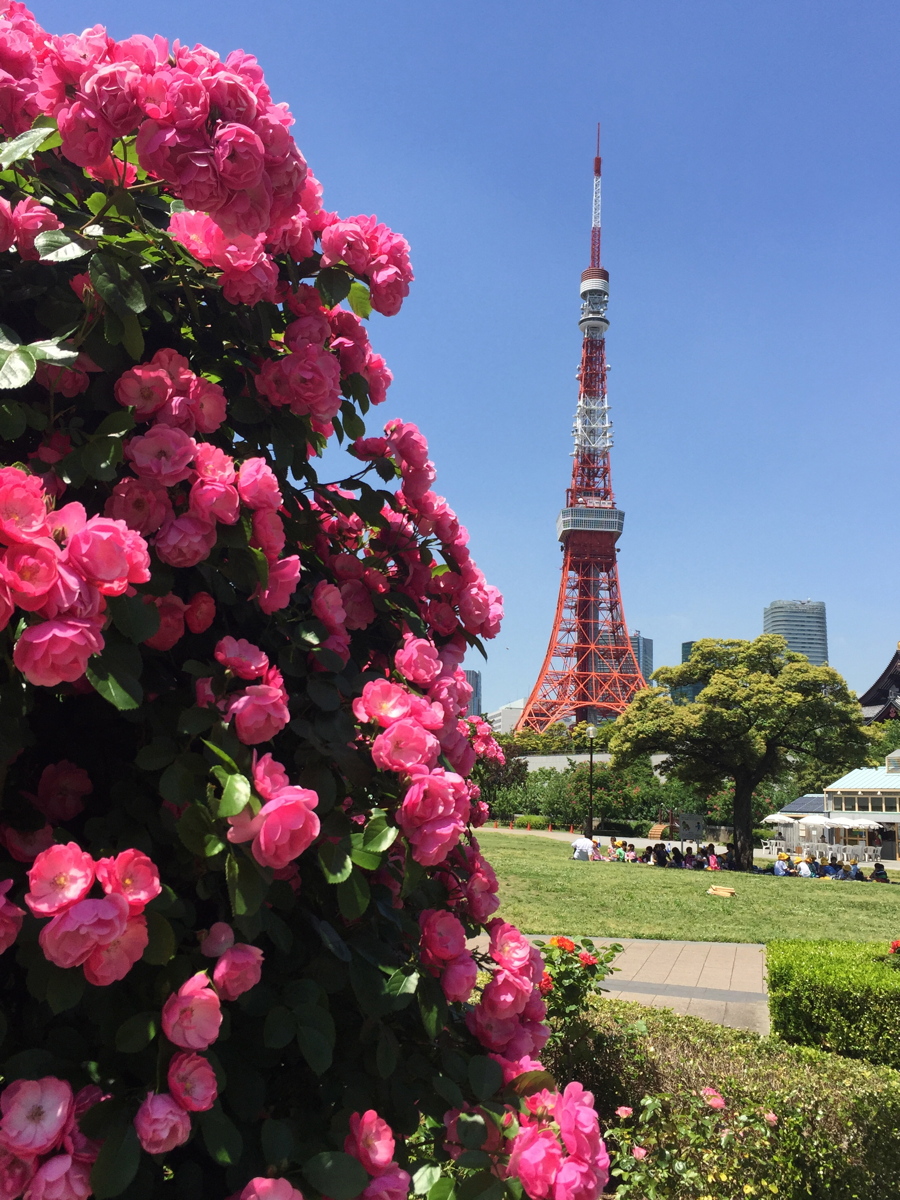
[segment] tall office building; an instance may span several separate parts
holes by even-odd
[[[825,602],[776,600],[764,609],[764,621],[763,632],[767,634],[778,634],[786,638],[789,650],[805,654],[813,665],[824,665],[828,658]]]
[[[651,677],[653,670],[653,640],[641,635],[640,631],[636,631],[630,635],[631,645],[642,674],[649,687]]]
[[[672,698],[678,703],[693,703],[697,698],[704,685],[698,683],[686,685],[672,689]],[[681,662],[685,664],[690,658],[695,641],[690,641],[682,643]]]
[[[483,711],[482,704],[481,672],[476,670],[464,670],[466,680],[473,690],[473,693],[466,712],[466,716],[477,716],[481,715]]]

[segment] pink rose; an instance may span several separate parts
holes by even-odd
[[[147,855],[136,849],[128,849],[115,856],[98,860],[96,867],[97,878],[106,894],[122,894],[127,901],[132,914],[140,913],[150,901],[160,894],[161,887],[158,869]]]
[[[150,579],[149,557],[146,545],[141,535],[129,529],[125,522],[104,517],[90,517],[83,528],[70,535],[65,556],[74,569],[103,594],[117,596],[124,593],[129,584],[143,583]]]
[[[4,953],[16,941],[26,912],[6,898],[7,894],[14,884],[12,879],[0,881],[0,954]]]
[[[361,580],[350,580],[341,585],[340,592],[342,606],[346,614],[345,625],[347,629],[352,630],[367,628],[375,619],[375,610],[368,587]]]
[[[101,899],[83,899],[52,919],[40,932],[39,942],[46,958],[56,965],[67,969],[84,964],[97,947],[106,946],[120,938],[125,932],[129,913],[127,901],[120,895],[114,895]]]
[[[482,992],[481,1004],[488,1015],[500,1019],[506,1019],[521,1014],[533,987],[530,980],[503,970],[497,970]]]
[[[372,1179],[362,1193],[362,1200],[407,1200],[411,1191],[411,1179],[408,1173],[395,1163],[391,1163],[389,1167]]]
[[[193,514],[207,521],[217,521],[224,524],[236,524],[240,510],[240,499],[236,488],[231,485],[215,481],[198,480],[192,485],[190,495],[190,509]]]
[[[37,787],[37,795],[30,798],[35,807],[52,821],[71,820],[83,810],[84,806],[82,798],[93,792],[93,786],[87,772],[75,764],[65,759],[44,768]]]
[[[36,1171],[37,1162],[35,1158],[21,1159],[0,1148],[0,1200],[13,1200],[22,1195]]]
[[[162,1010],[162,1023],[166,1038],[184,1050],[205,1050],[217,1039],[222,1019],[220,999],[210,985],[206,972],[199,972],[186,981],[177,992],[170,995]]]
[[[371,1109],[362,1114],[356,1113],[352,1114],[349,1121],[349,1131],[344,1144],[344,1151],[356,1158],[371,1175],[378,1175],[390,1165],[393,1159],[395,1143],[390,1126]]]
[[[15,227],[12,215],[12,209],[8,201],[4,198],[0,198],[0,253],[5,253],[10,250],[15,240]]]
[[[52,687],[63,681],[74,682],[84,674],[89,658],[103,649],[103,638],[93,621],[68,619],[64,620],[49,620],[25,629],[15,646],[13,660],[16,667],[34,685]]]
[[[296,590],[300,575],[300,556],[292,555],[270,565],[267,586],[258,585],[253,595],[258,601],[260,609],[267,615],[285,608]]]
[[[397,420],[391,420],[386,427],[386,433],[391,454],[401,462],[417,469],[423,468],[428,460],[428,448],[427,441],[415,425]]]
[[[217,661],[240,678],[250,680],[262,677],[269,668],[269,657],[256,646],[245,640],[227,636],[218,642],[214,655]]]
[[[104,507],[105,515],[126,524],[128,528],[142,534],[149,534],[158,530],[164,521],[172,518],[174,514],[168,495],[163,487],[148,480],[126,477],[116,483]]]
[[[6,825],[0,825],[0,839],[13,859],[18,862],[32,862],[40,852],[50,847],[54,842],[53,828],[47,823],[40,829],[32,831],[21,831]]]
[[[258,759],[254,750],[252,771],[254,787],[259,795],[267,800],[273,798],[282,789],[289,785],[289,779],[284,767],[268,753]]]
[[[172,1057],[168,1068],[167,1079],[172,1096],[182,1109],[195,1112],[206,1111],[212,1107],[217,1097],[217,1083],[214,1071],[208,1061],[195,1053],[181,1052]]]
[[[461,955],[465,949],[466,937],[462,924],[456,916],[446,910],[431,909],[422,911],[419,917],[421,936],[420,948],[423,963],[428,966],[440,966],[444,963]]]
[[[141,915],[131,914],[126,922],[123,932],[111,940],[95,947],[83,963],[84,974],[88,982],[96,986],[107,986],[124,978],[146,950],[149,940],[146,918]]]
[[[54,545],[33,545],[15,544],[0,555],[0,577],[5,583],[13,604],[28,611],[36,611],[42,608],[46,597],[55,584],[58,573],[58,551]]]
[[[141,74],[133,63],[123,62],[98,65],[81,78],[81,91],[93,110],[103,117],[115,137],[123,137],[135,131],[143,117],[138,102]]]
[[[215,600],[208,592],[198,592],[189,600],[185,613],[185,619],[189,629],[196,634],[204,632],[211,626],[215,618],[216,612]]]
[[[114,387],[115,398],[123,407],[133,407],[137,421],[146,420],[170,401],[174,393],[173,383],[168,373],[162,368],[145,364],[130,369],[120,376]]]
[[[450,1002],[467,1002],[472,994],[478,975],[478,965],[469,951],[464,951],[458,956],[446,963],[440,977],[440,983],[446,999]]]
[[[596,1200],[598,1193],[603,1190],[609,1177],[608,1167],[610,1162],[604,1151],[603,1162],[592,1161],[588,1163],[574,1157],[567,1158],[558,1171],[553,1184],[553,1200]]]
[[[713,1088],[707,1087],[702,1089],[700,1093],[709,1107],[715,1110],[723,1110],[726,1106],[726,1101],[718,1091]]]
[[[332,633],[339,633],[344,631],[344,625],[346,614],[342,604],[341,594],[338,588],[332,584],[323,581],[316,585],[312,597],[312,609],[314,614],[326,627]]]
[[[240,467],[238,475],[238,488],[242,502],[252,509],[279,509],[283,502],[276,477],[264,458],[257,457],[245,460]]]
[[[508,1173],[521,1181],[527,1195],[534,1200],[543,1200],[550,1195],[552,1186],[563,1160],[562,1152],[554,1134],[549,1130],[532,1125],[524,1127],[513,1140],[508,1166]]]
[[[285,868],[298,857],[313,843],[320,831],[319,819],[313,810],[318,801],[317,793],[298,787],[290,786],[280,790],[275,797],[264,805],[257,817],[260,823],[258,832],[254,836],[252,851],[258,863],[276,870]]]
[[[190,1117],[171,1095],[149,1092],[134,1118],[134,1125],[141,1145],[146,1152],[153,1154],[165,1153],[185,1143],[189,1139],[191,1128]]]
[[[64,911],[79,901],[89,892],[95,877],[95,867],[93,859],[74,842],[55,844],[38,855],[28,873],[30,890],[25,897],[25,902],[35,915],[51,916]]]
[[[200,945],[200,952],[208,957],[217,958],[234,945],[235,939],[234,932],[231,926],[224,922],[215,922],[210,928]]]
[[[71,161],[82,167],[99,167],[109,158],[112,149],[113,135],[105,121],[80,100],[76,100],[58,113],[57,122],[62,141],[62,154]]]
[[[526,937],[514,926],[496,918],[488,927],[490,935],[490,953],[493,960],[501,967],[513,973],[524,972],[529,965],[531,958],[532,946]]]
[[[373,760],[379,769],[406,773],[413,767],[421,765],[429,766],[436,762],[440,748],[436,738],[415,721],[404,719],[395,722],[376,737],[372,747]]]
[[[251,545],[262,550],[270,564],[276,562],[285,545],[286,537],[283,522],[278,513],[271,509],[263,509],[252,512],[252,527],[253,533]]]
[[[441,672],[441,663],[434,645],[425,638],[417,638],[407,633],[404,637],[404,645],[395,655],[395,665],[398,671],[411,681],[422,686],[430,684]]]
[[[353,711],[358,720],[364,723],[375,721],[382,727],[388,727],[410,715],[412,698],[409,692],[400,686],[385,679],[369,681],[364,687],[361,696],[353,701]]]
[[[155,605],[159,613],[160,623],[156,633],[145,639],[144,644],[150,648],[164,652],[170,650],[185,634],[185,604],[176,594],[170,593],[159,597],[144,596],[144,603]]]
[[[225,951],[219,958],[214,969],[213,980],[223,1000],[232,1001],[256,985],[260,981],[263,958],[263,951],[254,946],[238,943]]]
[[[76,1160],[69,1154],[60,1154],[45,1160],[33,1176],[25,1193],[25,1200],[85,1200],[93,1194],[90,1182],[91,1165]]]
[[[192,567],[207,557],[215,545],[217,535],[216,524],[188,513],[169,520],[163,525],[156,536],[154,544],[158,557],[167,564],[176,567]]]
[[[620,1106],[615,1110],[615,1114],[622,1119],[630,1118],[633,1114],[633,1109],[628,1106]]]
[[[246,189],[254,187],[262,177],[265,165],[263,144],[259,137],[245,125],[234,123],[219,123],[214,136],[216,166],[221,178],[229,188]]]
[[[130,462],[137,475],[167,487],[186,479],[190,473],[190,465],[196,452],[196,445],[193,439],[181,430],[166,425],[156,424],[144,435],[133,436],[125,445],[125,456]]]
[[[249,1181],[240,1194],[239,1200],[304,1200],[302,1193],[291,1185],[289,1181],[282,1177],[273,1178],[267,1177],[255,1177]]]
[[[73,1107],[73,1094],[70,1084],[49,1075],[38,1080],[17,1080],[7,1085],[0,1096],[0,1147],[20,1158],[29,1159],[49,1152],[58,1145],[71,1116]]]
[[[560,1135],[568,1153],[584,1161],[594,1161],[602,1146],[600,1137],[598,1116],[593,1106],[594,1098],[592,1093],[585,1090],[580,1083],[572,1082],[565,1087],[564,1091],[558,1094],[554,1106],[554,1115],[560,1130]]]
[[[648,1149],[637,1145],[633,1145],[631,1153],[636,1160],[640,1161],[647,1157],[648,1153]]]
[[[254,745],[270,740],[285,727],[290,719],[290,713],[279,689],[266,685],[251,685],[235,696],[229,705],[228,716],[234,719],[237,736],[245,745]]]
[[[27,197],[15,205],[12,215],[16,233],[16,248],[23,259],[35,261],[41,256],[35,246],[35,238],[42,232],[64,228],[62,224],[50,209],[29,197]]]
[[[0,542],[7,544],[15,542],[30,542],[49,535],[49,528],[43,488],[39,478],[27,474],[17,468],[2,468],[0,472]]]
[[[214,433],[224,422],[227,410],[227,400],[223,389],[217,384],[202,377],[194,377],[190,386],[189,397],[196,421],[197,428],[204,433]]]

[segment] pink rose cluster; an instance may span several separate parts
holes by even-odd
[[[457,633],[461,624],[467,633],[486,638],[496,637],[503,616],[502,597],[497,589],[486,583],[483,574],[473,561],[468,548],[468,533],[444,498],[431,490],[436,478],[435,466],[428,458],[428,444],[415,424],[392,420],[386,425],[384,438],[359,439],[353,446],[355,455],[365,461],[386,457],[393,460],[401,475],[401,486],[396,496],[406,510],[405,515],[385,507],[382,514],[394,532],[394,553],[408,566],[408,579],[404,589],[419,606],[422,617],[437,634],[447,638]],[[429,569],[422,564],[413,530],[422,536],[436,539],[451,570]]]
[[[369,281],[373,309],[387,316],[396,315],[409,291],[409,284],[414,278],[409,258],[409,245],[405,239],[377,221],[375,216],[358,216],[342,219],[331,213],[321,235],[322,256],[320,265],[327,267],[343,261],[356,275],[365,276]]]
[[[463,925],[453,913],[445,910],[430,909],[422,912],[418,918],[421,931],[420,960],[430,973],[439,979],[446,999],[451,1002],[465,1002],[469,1000],[476,981],[478,969],[476,961],[466,946],[466,937]]]
[[[85,1137],[78,1125],[79,1118],[105,1098],[99,1086],[89,1085],[74,1093],[68,1081],[49,1076],[37,1080],[21,1079],[9,1083],[0,1094],[0,1196],[9,1200],[25,1195],[26,1200],[86,1200],[91,1195],[90,1172],[103,1144]]]
[[[24,898],[34,916],[51,918],[40,930],[39,943],[47,960],[64,969],[81,966],[88,983],[105,987],[124,978],[141,957],[148,943],[147,923],[142,910],[161,890],[158,869],[143,852],[130,848],[113,857],[94,860],[74,842],[52,845],[37,855],[28,873],[29,889]],[[103,891],[102,899],[88,895],[96,881]]]
[[[31,684],[49,686],[81,679],[91,657],[103,650],[106,596],[119,596],[150,579],[148,550],[143,537],[120,520],[88,515],[80,503],[71,503],[55,511],[41,478],[14,467],[1,467],[0,472],[0,629],[7,627],[17,609],[29,619],[13,650],[13,663]]]
[[[197,681],[198,702],[216,703],[228,722],[233,721],[237,737],[246,745],[255,745],[272,740],[289,722],[288,696],[281,672],[270,664],[268,657],[261,649],[246,640],[226,636],[217,643],[213,656],[225,670],[216,684],[211,676]],[[236,680],[249,684],[234,690],[225,690]]]
[[[39,27],[25,7],[17,3],[6,10],[0,28],[3,68],[0,116],[9,135],[27,129],[39,113],[56,118],[62,140],[61,155],[105,179],[113,174],[112,151],[120,139],[134,139],[138,162],[147,173],[165,182],[187,207],[213,214],[221,228],[254,236],[264,233],[272,241],[295,235],[297,221],[306,218],[300,200],[307,178],[307,167],[289,132],[293,120],[285,106],[274,104],[256,59],[237,50],[224,61],[206,47],[169,46],[165,39],[135,36],[117,42],[98,25],[79,36],[52,37]]]
[[[297,416],[309,416],[313,430],[327,437],[333,432],[332,420],[340,410],[341,400],[340,383],[343,376],[360,375],[366,382],[372,403],[383,403],[392,377],[382,357],[372,351],[365,326],[355,314],[339,307],[328,309],[323,306],[319,292],[309,285],[301,284],[296,291],[286,294],[286,303],[294,318],[287,326],[284,336],[284,352],[280,357],[263,360],[256,382],[257,389],[275,407],[286,407]]]
[[[458,665],[463,653],[462,645],[452,641],[439,650],[430,640],[407,634],[393,661],[398,674],[415,686],[426,689],[424,694],[387,679],[370,680],[352,706],[358,721],[380,727],[372,742],[372,756],[377,768],[399,774],[409,783],[397,815],[397,822],[412,847],[415,860],[430,867],[441,863],[459,840],[471,816],[471,788],[463,777],[474,766],[475,754],[461,729],[460,713],[465,711],[471,691]],[[457,770],[449,771],[436,765],[442,753]]]
[[[28,196],[13,206],[4,198],[0,197],[0,253],[7,252],[14,246],[22,258],[28,260],[38,260],[40,256],[34,241],[40,233],[62,228],[62,224],[49,208]]]
[[[44,767],[37,785],[37,794],[23,791],[22,795],[48,820],[40,829],[33,831],[21,831],[7,825],[0,824],[0,844],[4,845],[13,859],[22,862],[32,862],[38,854],[52,845],[55,839],[51,822],[56,823],[73,819],[84,810],[83,798],[94,790],[86,770],[67,760],[62,760]]]
[[[391,1128],[373,1109],[361,1114],[357,1112],[352,1114],[349,1121],[349,1131],[344,1144],[344,1151],[358,1160],[372,1179],[361,1194],[363,1200],[408,1200],[411,1182],[409,1174],[394,1161],[395,1141]]]
[[[542,1049],[550,1032],[543,1022],[547,1010],[539,989],[544,967],[542,956],[516,927],[496,918],[486,926],[490,936],[489,954],[496,966],[476,1005],[467,1013],[466,1022],[471,1032],[502,1066],[506,1078],[512,1078],[526,1070],[533,1069],[534,1061],[531,1057]]]
[[[296,859],[308,849],[319,835],[320,821],[314,810],[319,798],[314,791],[289,784],[285,768],[268,753],[257,759],[254,755],[253,780],[255,790],[264,802],[255,814],[251,803],[239,815],[229,818],[228,840],[234,843],[251,842],[251,852],[258,863],[277,872],[293,872]]]

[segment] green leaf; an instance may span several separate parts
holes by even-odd
[[[92,1191],[96,1200],[106,1200],[121,1195],[133,1180],[140,1162],[140,1147],[134,1125],[130,1121],[117,1129],[107,1137],[91,1172],[90,1181]]]
[[[376,870],[382,865],[382,855],[363,846],[363,833],[351,834],[351,859],[357,865],[366,870]]]
[[[368,906],[370,898],[370,890],[368,882],[364,875],[358,869],[353,868],[350,875],[337,885],[338,902],[341,913],[348,920],[355,920],[362,916]]]
[[[78,356],[78,351],[70,347],[63,346],[61,339],[47,339],[29,343],[28,348],[37,361],[43,361],[64,366],[73,366]]]
[[[198,1114],[204,1143],[208,1152],[215,1162],[222,1166],[231,1166],[238,1162],[243,1150],[243,1141],[240,1133],[231,1120],[226,1116],[218,1099],[212,1109]]]
[[[372,815],[363,832],[363,845],[367,850],[375,852],[382,852],[386,850],[393,844],[399,832],[396,826],[387,826],[385,810],[373,809]]]
[[[120,1097],[111,1097],[93,1105],[77,1119],[78,1126],[85,1135],[93,1139],[105,1139],[111,1135],[118,1125],[122,1123],[126,1110],[126,1102]]]
[[[126,1020],[118,1029],[115,1036],[115,1045],[118,1052],[130,1054],[139,1052],[147,1047],[156,1036],[158,1027],[158,1014],[153,1012],[142,1012],[134,1015]]]
[[[365,436],[366,428],[364,423],[356,411],[352,403],[348,401],[344,401],[341,406],[342,422],[345,431],[348,437],[354,440]]]
[[[42,261],[61,262],[72,261],[84,256],[94,248],[92,243],[78,239],[62,230],[48,230],[38,234],[35,240],[35,246]]]
[[[277,1004],[267,1012],[263,1030],[263,1042],[265,1046],[274,1049],[282,1049],[292,1041],[296,1034],[297,1028],[294,1014],[287,1008]]]
[[[336,266],[332,266],[321,270],[315,280],[315,285],[321,296],[326,307],[333,307],[339,303],[348,296],[353,280],[347,270]],[[340,1200],[336,1196],[333,1200]]]
[[[179,733],[195,736],[210,729],[217,719],[217,714],[213,710],[194,706],[182,711],[179,717],[177,729]]]
[[[130,265],[111,253],[98,251],[91,258],[89,270],[91,281],[95,289],[105,303],[123,323],[134,314],[143,312],[146,307],[146,299],[142,282],[139,276]]]
[[[226,847],[216,831],[214,823],[208,811],[201,804],[191,804],[177,823],[176,828],[180,840],[191,852],[201,857],[212,857]]]
[[[143,700],[143,692],[139,679],[141,667],[141,656],[136,646],[123,642],[115,642],[109,637],[102,653],[90,658],[86,672],[88,679],[100,695],[119,710],[129,710],[139,707]]]
[[[242,812],[250,801],[251,789],[249,780],[243,774],[233,774],[228,776],[222,794],[217,804],[217,811],[220,818],[235,816]]]
[[[428,1200],[455,1200],[455,1182],[453,1178],[444,1176],[438,1179],[428,1191]]]
[[[441,1167],[435,1163],[427,1163],[418,1169],[412,1177],[412,1187],[415,1194],[429,1194],[429,1200],[431,1190],[441,1178]],[[452,1189],[452,1181],[448,1181]]]
[[[367,319],[372,311],[371,297],[368,287],[360,281],[355,280],[351,284],[347,296],[350,307],[355,314],[363,319]]]
[[[159,629],[160,614],[156,604],[147,603],[141,595],[107,597],[107,606],[112,618],[113,623],[120,632],[133,643],[138,644],[154,636]]]
[[[297,1039],[298,1045],[311,1070],[316,1074],[321,1076],[331,1067],[333,1047],[321,1031],[308,1025],[298,1025],[297,1032]]]
[[[137,317],[134,313],[130,313],[120,318],[123,326],[122,344],[133,360],[138,361],[144,358],[145,350],[145,342],[142,328]]]
[[[533,1071],[525,1072],[510,1082],[509,1087],[517,1096],[527,1096],[543,1089],[554,1090],[556,1086],[554,1079],[548,1072],[535,1070]]]
[[[152,742],[140,749],[136,755],[135,762],[140,769],[149,771],[161,769],[172,763],[178,752],[176,743],[169,737],[155,737]]]
[[[336,842],[322,840],[319,845],[318,852],[319,864],[326,879],[329,883],[338,884],[348,879],[353,869],[353,865],[350,856],[350,838],[342,838]]]
[[[295,1147],[292,1123],[288,1120],[269,1118],[263,1122],[260,1135],[263,1154],[267,1165],[277,1168],[281,1164],[290,1160],[293,1156]]]
[[[48,964],[51,968],[47,981],[45,997],[52,1011],[55,1015],[75,1007],[82,998],[85,988],[85,981],[82,972],[76,969],[64,969]]]
[[[503,1087],[503,1075],[501,1067],[491,1058],[479,1055],[470,1059],[468,1066],[468,1077],[470,1085],[477,1098],[481,1100],[485,1100],[494,1095]]]
[[[0,404],[0,438],[9,441],[15,440],[23,434],[27,425],[25,408],[18,401],[5,401]]]
[[[457,1122],[457,1130],[460,1143],[466,1148],[472,1150],[482,1149],[487,1138],[487,1127],[483,1117],[476,1114],[460,1113]]]
[[[456,1189],[458,1200],[501,1200],[505,1191],[505,1184],[499,1180],[488,1170],[483,1170],[463,1180]]]
[[[0,352],[0,355],[6,353],[5,360],[0,367],[0,389],[17,389],[26,385],[34,376],[36,369],[36,360],[30,350],[24,346],[19,346],[9,352]]]
[[[445,1026],[447,1017],[447,1006],[442,993],[436,981],[430,977],[423,977],[417,990],[417,997],[421,1016],[427,1036],[433,1039],[437,1038]]]
[[[432,1087],[451,1107],[462,1108],[465,1103],[465,1098],[457,1083],[445,1075],[436,1075],[432,1080]]]
[[[376,1051],[376,1066],[381,1079],[388,1079],[396,1069],[399,1058],[399,1045],[395,1035],[387,1026],[383,1026],[380,1031]]]
[[[0,350],[11,351],[22,344],[21,338],[16,332],[6,325],[0,324]]]
[[[108,436],[130,432],[135,426],[134,413],[129,409],[122,409],[106,416],[94,432],[94,436]]]
[[[267,894],[269,886],[269,879],[263,876],[257,864],[244,855],[239,856],[231,852],[226,863],[226,876],[233,913],[235,917],[252,916],[258,912]]]
[[[177,947],[176,937],[173,928],[167,919],[157,912],[146,909],[144,914],[147,921],[148,933],[148,943],[142,955],[142,960],[152,965],[162,966],[169,962],[175,955]]]
[[[80,450],[80,460],[84,469],[92,478],[102,481],[110,481],[115,477],[117,468],[122,461],[123,447],[120,437],[98,437],[93,439]]]
[[[53,131],[45,127],[30,129],[10,140],[0,145],[0,167],[7,169],[14,163],[24,158],[32,156],[43,143],[47,141]]]
[[[218,757],[228,768],[232,772],[239,772],[239,769],[235,761],[221,748],[214,743],[205,739],[201,739],[204,745]],[[193,673],[201,675],[209,669],[203,664],[197,663],[199,670]],[[188,660],[184,665],[184,669],[188,669],[189,665],[192,660]]]
[[[353,1200],[367,1187],[369,1180],[368,1174],[358,1161],[350,1155],[342,1152],[326,1151],[314,1156],[307,1161],[303,1168],[303,1173],[313,1188],[335,1200]]]

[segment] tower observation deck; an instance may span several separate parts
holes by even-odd
[[[597,723],[614,718],[626,708],[637,690],[646,686],[628,636],[620,594],[616,544],[624,527],[624,512],[617,507],[612,487],[610,461],[613,438],[608,399],[605,336],[608,329],[609,274],[601,265],[601,164],[599,150],[594,160],[594,176],[590,266],[582,273],[580,286],[581,310],[579,325],[583,336],[578,399],[573,430],[573,468],[565,504],[557,518],[557,535],[563,547],[562,574],[552,632],[542,668],[516,728],[542,731],[558,721],[573,720]]]

